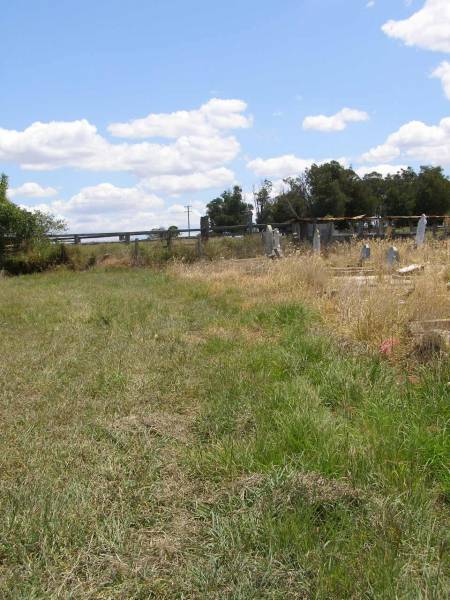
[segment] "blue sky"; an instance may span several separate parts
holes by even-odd
[[[267,175],[279,186],[283,177],[297,174],[312,162],[336,158],[364,173],[375,168],[387,173],[405,165],[438,164],[450,171],[450,0],[229,0],[225,2],[163,0],[17,0],[2,3],[2,39],[0,113],[0,169],[9,174],[13,200],[25,206],[43,208],[66,218],[72,231],[101,231],[185,224],[184,204],[194,205],[194,224],[208,201],[237,181],[248,194]]]

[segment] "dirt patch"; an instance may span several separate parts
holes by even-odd
[[[328,479],[317,473],[313,472],[301,473],[295,475],[289,479],[284,487],[285,491],[292,497],[300,495],[306,499],[309,503],[313,504],[317,502],[324,503],[334,503],[338,501],[343,501],[350,504],[357,503],[363,498],[363,494],[361,490],[354,488],[346,479]]]
[[[204,334],[208,337],[218,337],[226,341],[234,342],[242,340],[249,343],[258,343],[267,338],[269,336],[264,332],[263,328],[249,328],[242,326],[237,329],[228,329],[224,327],[216,326],[209,326]]]
[[[243,499],[247,493],[254,492],[263,487],[266,481],[267,481],[267,477],[260,473],[254,473],[250,475],[246,474],[232,481],[229,488],[232,493],[239,494]]]
[[[285,506],[295,504],[300,497],[309,504],[334,504],[338,502],[344,502],[348,504],[358,504],[364,497],[363,491],[354,487],[346,479],[329,479],[315,472],[295,473],[278,482],[269,476],[259,473],[255,473],[243,476],[231,482],[229,489],[233,493],[238,494],[243,498],[253,494],[262,497],[271,497],[273,501],[281,503]]]
[[[130,258],[125,256],[122,257],[114,256],[110,254],[106,254],[96,260],[96,265],[104,267],[122,267],[130,265]]]
[[[130,415],[117,420],[114,424],[114,428],[125,430],[134,430],[138,429],[145,430],[156,436],[171,438],[183,443],[187,442],[189,436],[190,430],[191,417],[185,415],[163,412],[154,412],[143,415]]]

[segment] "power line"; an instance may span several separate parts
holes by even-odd
[[[184,208],[186,209],[188,221],[188,237],[190,237],[190,213],[192,209],[192,206],[190,205],[186,205]]]

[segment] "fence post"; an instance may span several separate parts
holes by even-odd
[[[205,242],[208,241],[209,237],[209,218],[208,216],[204,216],[200,218],[201,239]]]
[[[444,234],[444,238],[448,237],[450,232],[450,217],[444,217],[443,224]]]
[[[198,258],[203,258],[204,254],[203,249],[202,239],[200,235],[199,237],[198,235],[196,244],[197,248],[197,254]]]
[[[139,243],[137,237],[134,241],[133,252],[132,254],[133,262],[136,266],[137,265],[139,261]]]

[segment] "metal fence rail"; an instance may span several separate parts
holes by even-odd
[[[312,241],[315,228],[319,228],[323,242],[344,241],[355,238],[365,239],[376,238],[409,238],[415,235],[417,222],[421,216],[408,216],[372,217],[362,216],[330,218],[332,217],[298,219],[281,223],[269,223],[274,228],[278,228],[282,234],[291,234],[299,241]],[[169,246],[174,239],[186,240],[200,236],[203,241],[216,236],[255,234],[265,230],[268,224],[259,224],[251,223],[229,226],[211,226],[202,218],[200,228],[179,229],[173,230],[168,229],[78,233],[65,233],[51,234],[47,236],[51,241],[69,244],[96,243],[100,240],[128,243],[134,238],[140,241],[166,241]],[[444,238],[449,235],[450,217],[439,215],[427,216],[429,227],[436,238],[440,232]]]

